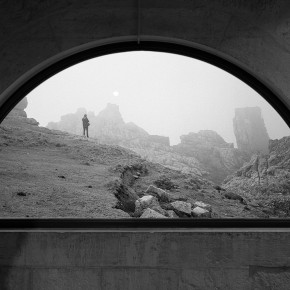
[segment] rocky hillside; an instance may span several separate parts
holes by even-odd
[[[205,179],[195,174],[188,174],[145,160],[134,152],[116,145],[107,145],[101,144],[95,139],[88,139],[72,134],[40,127],[20,117],[15,117],[13,122],[8,117],[0,126],[0,195],[1,217],[28,217],[32,218],[51,217],[115,218],[181,218],[258,217],[265,216],[263,212],[250,205],[246,205],[244,199],[240,196],[224,190]]]
[[[281,215],[290,215],[290,137],[285,137],[278,140],[271,140],[269,143],[269,154],[265,154],[253,155],[250,161],[247,163],[234,174],[228,177],[224,182],[223,187],[228,190],[236,192],[248,200],[253,201],[259,205],[257,206],[269,208],[277,212]]]
[[[221,183],[226,176],[241,167],[249,158],[248,154],[235,149],[232,144],[225,142],[222,137],[213,131],[206,130],[182,136],[180,145],[174,146],[170,146],[168,137],[155,135],[151,135],[143,129],[132,123],[125,123],[117,105],[112,104],[108,104],[106,108],[100,112],[97,116],[90,112],[87,113],[91,124],[89,131],[90,137],[97,138],[100,143],[105,144],[119,145],[132,150],[139,154],[148,161],[156,162],[173,169],[179,170],[185,173],[194,174],[201,177],[205,177],[217,183]],[[82,116],[86,113],[85,109],[80,109],[74,114],[69,114],[61,117],[61,121],[56,123],[49,123],[47,128],[60,130],[76,134],[82,134],[81,121]]]

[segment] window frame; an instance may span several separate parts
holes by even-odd
[[[142,39],[138,41],[124,38],[115,39],[110,41],[92,43],[70,50],[51,59],[45,62],[21,79],[17,81],[3,93],[5,101],[0,107],[0,123],[16,105],[19,101],[40,84],[57,73],[69,67],[92,58],[108,55],[109,54],[134,51],[148,51],[169,53],[176,54],[200,60],[213,65],[235,76],[255,90],[273,107],[290,128],[290,110],[271,86],[263,81],[247,68],[232,58],[207,47],[200,45],[191,43],[184,41],[150,37],[152,38]],[[58,229],[62,228],[73,229],[111,229],[115,228],[122,229],[128,228],[143,229],[147,228],[152,229],[156,228],[169,229],[212,228],[290,228],[290,219],[180,219],[155,219],[149,220],[134,218],[122,219],[52,218],[43,218],[39,219],[25,218],[0,218],[0,229],[4,230],[21,228],[32,229]]]

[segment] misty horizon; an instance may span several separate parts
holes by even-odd
[[[96,117],[101,112],[109,105],[114,105],[118,106],[120,114],[121,114],[122,118],[123,118],[121,109],[120,109],[118,105],[111,103],[107,103],[106,107],[105,107],[101,110],[98,112],[91,111],[84,107],[77,108],[75,112],[69,112],[66,114],[62,115],[60,119],[59,120],[55,122],[53,121],[49,122],[45,127],[49,127],[49,123],[57,123],[61,121],[62,117],[69,115],[73,115],[80,114],[80,124],[81,122],[81,116],[83,116],[83,114],[91,115],[95,116]],[[158,134],[159,136],[168,137],[169,137],[170,145],[171,146],[175,145],[180,143],[180,138],[173,140],[172,140],[171,136],[167,136],[163,134]],[[125,124],[132,123],[145,130],[148,134],[152,135],[156,135],[157,134],[153,134],[149,131],[144,128],[140,127],[137,123],[132,120],[126,121],[124,119]],[[194,131],[184,132],[179,136],[186,135],[190,133],[198,133],[198,132],[206,130],[214,131],[216,130],[206,129],[200,129],[200,130],[193,132]],[[225,139],[223,135],[218,132],[217,133],[228,143],[233,143],[235,147],[236,148],[237,148],[237,144],[236,139],[232,142]],[[90,131],[94,129],[93,127],[90,127]],[[243,107],[246,108],[254,108],[252,107]],[[79,134],[81,135],[82,132],[80,130]],[[239,108],[235,108],[235,110],[237,109],[241,109]],[[263,111],[262,113],[262,119],[263,117]],[[271,140],[271,135],[270,138]]]
[[[126,123],[132,122],[153,135],[169,136],[171,144],[176,144],[180,142],[179,137],[190,132],[198,132],[202,130],[212,130],[218,133],[226,142],[236,144],[233,128],[233,120],[235,113],[235,108],[252,107],[261,107],[262,114],[270,139],[278,139],[284,136],[290,135],[290,129],[279,115],[260,95],[247,85],[232,75],[214,66],[198,60],[174,54],[151,52],[128,52],[108,55],[89,60],[71,67],[55,75],[36,88],[28,96],[28,106],[26,110],[28,116],[36,119],[44,127],[50,122],[58,122],[63,115],[74,113],[77,109],[82,107],[97,114],[104,109],[107,103],[112,103],[118,105],[123,119]]]

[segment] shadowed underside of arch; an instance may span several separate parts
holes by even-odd
[[[7,89],[2,94],[0,100],[0,121],[2,121],[18,102],[37,86],[52,76],[65,69],[73,65],[92,58],[106,55],[116,53],[134,51],[151,51],[172,53],[194,58],[214,65],[230,73],[245,82],[255,90],[271,104],[274,109],[279,113],[286,123],[290,126],[290,118],[289,109],[279,96],[269,84],[267,84],[241,63],[234,59],[220,52],[201,45],[176,39],[157,37],[147,37],[138,38],[138,39],[127,37],[114,38],[103,41],[99,41],[90,43],[68,50],[49,59],[35,67],[22,76]]]

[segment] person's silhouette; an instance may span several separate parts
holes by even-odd
[[[88,128],[90,124],[86,114],[85,113],[83,119],[82,117],[83,129],[83,135],[89,137],[88,134]]]

